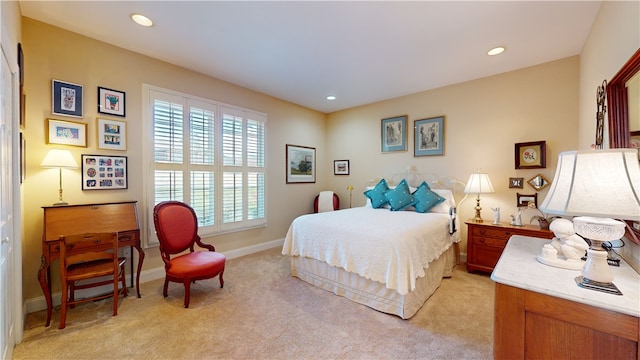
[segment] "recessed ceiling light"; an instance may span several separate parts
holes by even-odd
[[[330,95],[325,98],[328,100],[336,100],[336,96],[332,95]]]
[[[505,51],[505,48],[503,47],[496,47],[488,51],[488,55],[492,56],[500,54]]]
[[[132,14],[131,17],[131,19],[139,25],[148,27],[153,26],[153,24],[152,20],[145,16],[140,14]]]

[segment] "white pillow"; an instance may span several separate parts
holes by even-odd
[[[432,191],[445,198],[446,200],[432,208],[429,212],[449,214],[449,208],[455,206],[455,201],[451,190],[445,189],[431,189]]]

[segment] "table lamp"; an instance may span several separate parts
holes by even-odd
[[[574,228],[577,234],[588,240],[590,244],[582,274],[576,278],[578,286],[585,288],[621,295],[621,293],[613,283],[613,276],[607,261],[607,252],[602,247],[603,242],[618,240],[624,235],[626,223],[618,220],[640,220],[640,164],[637,149],[610,149],[605,150],[570,151],[559,154],[556,172],[550,189],[540,208],[543,212],[564,216],[576,216],[573,220]]]
[[[51,149],[47,154],[41,163],[41,166],[47,168],[59,168],[59,201],[53,204],[55,206],[69,205],[63,199],[62,174],[62,168],[71,169],[78,168],[78,165],[70,151],[66,150],[58,149]]]
[[[480,196],[481,193],[495,193],[493,188],[488,174],[479,172],[471,174],[464,190],[465,194],[477,194],[475,210],[475,216],[473,221],[477,223],[481,223],[484,221],[481,217]]]

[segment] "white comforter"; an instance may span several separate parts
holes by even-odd
[[[387,288],[395,290],[403,296],[415,288],[415,279],[425,275],[424,268],[428,267],[430,262],[438,257],[455,242],[460,239],[457,232],[453,235],[449,235],[449,215],[439,213],[419,213],[411,211],[391,211],[387,209],[375,209],[366,206],[357,208],[300,216],[293,221],[286,236],[282,250],[282,254],[313,258],[358,274],[368,279],[385,284]]]

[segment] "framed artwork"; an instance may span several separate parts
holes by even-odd
[[[82,190],[103,190],[128,189],[127,172],[127,156],[121,156],[97,155],[81,154],[82,170]]]
[[[102,149],[117,150],[127,150],[126,141],[126,122],[121,121],[98,118],[97,123],[98,121],[98,148]]]
[[[125,117],[125,92],[115,90],[101,87],[98,87],[98,112],[100,113],[118,116]]]
[[[348,175],[350,174],[349,165],[349,160],[334,160],[334,175]]]
[[[511,177],[509,179],[509,188],[523,188],[524,178],[520,177],[519,178]]]
[[[52,80],[52,114],[76,117],[83,117],[83,86],[81,85],[56,80]]]
[[[397,151],[407,151],[407,115],[394,117],[381,120],[381,149],[383,153]]]
[[[56,144],[76,146],[83,147],[87,147],[87,124],[73,121],[67,121],[52,119],[47,119],[47,125],[48,129],[47,134],[47,144]]]
[[[546,168],[546,141],[538,141],[534,142],[515,143],[515,169],[522,169]]]
[[[286,183],[315,183],[316,175],[315,165],[316,153],[316,149],[311,147],[301,146],[286,144]]]
[[[536,209],[538,207],[537,198],[538,193],[532,194],[523,194],[517,193],[517,207],[527,207],[530,201],[531,202],[532,201],[535,205]]]
[[[414,121],[414,131],[415,135],[414,148],[414,156],[444,155],[444,144],[443,140],[444,138],[444,116],[440,116],[438,117],[430,118]]]

